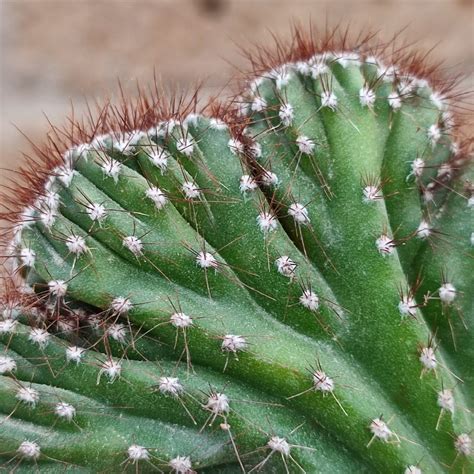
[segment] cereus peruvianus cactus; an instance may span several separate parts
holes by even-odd
[[[4,251],[7,271],[0,334],[0,457],[3,468],[17,471],[74,472],[297,472],[318,473],[377,472],[404,473],[470,472],[473,387],[473,172],[470,163],[470,139],[461,137],[456,125],[466,106],[453,81],[444,81],[416,54],[390,44],[390,51],[371,37],[350,42],[336,33],[326,36],[295,34],[292,44],[251,56],[253,71],[238,94],[228,103],[214,101],[198,114],[195,100],[168,100],[156,89],[99,109],[96,119],[72,120],[66,129],[53,128],[47,143],[21,169],[21,181],[4,196],[6,227]]]

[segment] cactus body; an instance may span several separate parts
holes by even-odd
[[[225,115],[209,116],[180,112],[159,117],[137,108],[140,118],[100,135],[96,129],[83,144],[75,143],[49,171],[43,189],[17,215],[9,215],[14,235],[7,252],[30,293],[21,295],[21,306],[12,306],[14,292],[5,297],[4,319],[0,323],[0,361],[1,461],[20,470],[36,465],[46,472],[170,471],[182,474],[194,472],[436,472],[469,470],[473,348],[472,192],[466,147],[458,151],[451,133],[447,98],[402,68],[388,67],[367,54],[313,50],[254,77]]]

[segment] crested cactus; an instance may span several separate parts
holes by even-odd
[[[228,105],[211,103],[206,113],[197,113],[194,103],[165,102],[154,93],[101,109],[98,120],[71,123],[67,130],[53,129],[48,145],[36,150],[43,164],[30,160],[13,195],[5,197],[8,225],[4,250],[8,272],[0,330],[0,459],[2,467],[20,472],[38,468],[46,472],[270,472],[470,472],[473,389],[473,181],[469,138],[459,143],[454,112],[461,103],[450,82],[437,81],[434,71],[403,49],[391,57],[365,39],[352,48],[334,35],[320,43],[297,33],[292,46],[252,58],[254,73]]]

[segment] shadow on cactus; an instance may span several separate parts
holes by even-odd
[[[6,470],[57,472],[173,472],[177,473],[290,472],[322,473],[373,472],[403,473],[470,472],[473,371],[473,173],[470,156],[472,139],[460,137],[457,124],[467,106],[454,81],[439,79],[435,69],[405,48],[384,49],[371,37],[351,42],[337,31],[328,36],[295,34],[291,44],[251,56],[253,71],[232,101],[211,103],[198,113],[195,99],[165,101],[158,88],[115,106],[108,103],[89,121],[71,121],[66,129],[52,128],[47,145],[34,148],[37,156],[22,167],[14,191],[5,190],[3,218],[9,222],[3,252],[8,272],[0,330],[0,461]]]

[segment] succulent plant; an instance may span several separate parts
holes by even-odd
[[[0,458],[4,468],[20,472],[38,468],[45,472],[253,472],[380,472],[401,473],[470,472],[473,371],[473,180],[469,137],[459,143],[455,113],[464,106],[451,81],[444,81],[417,55],[402,48],[390,55],[370,37],[352,43],[335,33],[322,40],[296,32],[292,45],[252,56],[253,72],[235,97],[223,105],[212,102],[198,114],[195,100],[164,100],[157,89],[114,107],[110,102],[88,121],[73,120],[66,129],[53,128],[47,144],[21,170],[22,180],[5,197],[8,242],[3,246],[8,268],[0,329]]]

